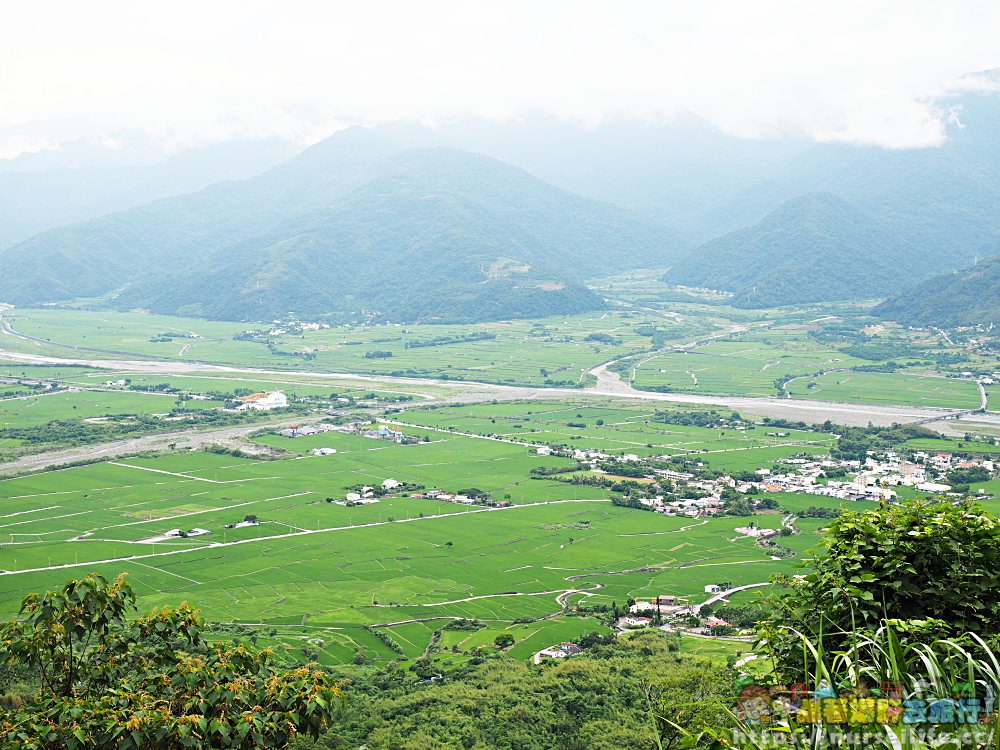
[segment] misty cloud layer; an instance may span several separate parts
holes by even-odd
[[[350,3],[300,2],[127,3],[82,4],[65,1],[8,7],[0,34],[0,158],[82,137],[101,137],[123,130],[142,131],[171,146],[185,147],[238,137],[275,135],[310,143],[344,126],[405,119],[433,123],[470,115],[503,121],[534,111],[591,124],[610,118],[667,119],[690,113],[740,137],[792,136],[902,148],[939,144],[949,121],[961,117],[941,98],[950,91],[973,84],[962,75],[999,66],[1000,4],[983,2],[751,2],[671,3],[513,2],[490,4],[446,1]]]

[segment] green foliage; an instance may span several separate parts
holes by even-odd
[[[973,467],[954,469],[947,474],[948,482],[953,485],[969,485],[973,483],[989,481],[991,478],[990,472],[981,466],[971,466]]]
[[[886,427],[836,427],[840,436],[835,447],[831,452],[834,457],[843,459],[865,461],[869,451],[879,452],[894,449],[911,440],[937,436],[930,429],[914,425],[894,425]]]
[[[740,678],[741,694],[732,708],[717,704],[718,715],[684,731],[687,746],[752,750],[791,748],[798,750],[822,750],[847,747],[881,750],[917,750],[996,747],[995,697],[1000,690],[1000,654],[976,634],[966,634],[957,641],[931,638],[919,643],[912,633],[888,623],[844,648],[824,648],[803,635],[797,636],[800,658],[796,679],[813,692],[808,695],[794,694],[789,684],[782,684],[780,675]],[[928,623],[920,628],[925,634],[931,630]]]
[[[873,361],[881,361],[896,358],[920,358],[923,354],[921,349],[912,345],[889,342],[873,341],[841,347],[841,351],[846,354],[858,358]]]
[[[946,614],[943,635],[971,632],[996,633],[1000,627],[1000,601],[995,574],[1000,567],[1000,521],[976,504],[914,501],[841,516],[831,524],[821,543],[820,553],[812,560],[806,574],[786,580],[788,591],[780,600],[780,608],[764,629],[768,645],[782,667],[790,669],[800,655],[800,645],[787,628],[811,634],[830,648],[838,648],[878,629],[886,619],[902,622],[919,622]]]
[[[713,428],[722,426],[729,427],[746,424],[742,417],[736,412],[726,415],[713,411],[667,410],[656,410],[650,420],[655,422],[679,425],[705,427]]]
[[[761,601],[743,604],[718,604],[702,607],[699,611],[699,615],[703,617],[716,617],[724,620],[738,628],[749,628],[754,626],[768,615],[770,611]]]
[[[722,507],[725,514],[730,516],[745,517],[754,515],[754,503],[752,499],[730,490],[729,492],[724,492],[722,496]]]
[[[535,665],[494,654],[474,663],[437,666],[441,679],[416,684],[392,670],[376,673],[368,680],[360,679],[346,688],[351,711],[318,741],[296,743],[296,750],[325,750],[366,746],[371,750],[419,750],[457,748],[508,750],[620,750],[624,748],[676,747],[682,735],[671,722],[656,722],[650,708],[657,706],[676,723],[687,726],[717,717],[720,700],[730,694],[730,679],[725,666],[678,653],[676,639],[661,632],[647,632],[627,637],[597,640],[580,655]]]
[[[1000,257],[989,258],[961,271],[942,274],[922,282],[874,308],[873,312],[881,317],[910,325],[934,325],[948,328],[965,326],[1000,324]]]
[[[612,346],[617,346],[621,344],[620,340],[609,334],[600,332],[596,332],[587,335],[584,340],[588,342],[596,342],[606,344]]]
[[[325,674],[303,667],[290,672],[275,672],[268,652],[218,644],[210,646],[202,639],[202,621],[190,606],[166,607],[132,620],[136,595],[122,576],[110,584],[102,576],[90,575],[44,595],[30,594],[23,601],[20,619],[0,626],[0,661],[28,668],[37,676],[36,691],[0,719],[0,745],[11,750],[171,750],[183,748],[239,748],[243,750],[284,747],[299,733],[318,734],[333,718],[340,704],[341,690]]]
[[[497,338],[497,334],[489,332],[480,331],[463,335],[443,336],[438,336],[428,339],[423,339],[410,341],[405,344],[405,348],[417,348],[443,346],[488,340],[492,340]]]
[[[844,512],[838,508],[810,506],[804,510],[797,512],[796,515],[803,518],[825,518],[832,519],[837,518]]]

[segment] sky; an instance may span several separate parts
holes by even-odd
[[[0,157],[6,158],[78,138],[108,139],[123,130],[148,134],[170,148],[183,148],[235,138],[277,135],[307,144],[348,125],[410,120],[431,124],[472,116],[504,121],[539,112],[591,126],[610,119],[668,120],[683,113],[700,117],[732,135],[756,139],[789,135],[902,149],[939,144],[948,120],[961,117],[941,97],[970,83],[963,74],[1000,67],[1000,4],[994,0],[868,0],[610,1],[344,1],[120,0],[49,0],[43,3],[8,3],[0,30]]]

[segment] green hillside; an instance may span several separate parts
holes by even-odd
[[[937,275],[884,302],[873,310],[883,318],[910,325],[933,325],[943,327],[969,326],[1000,323],[1000,256],[989,258],[961,271]]]
[[[907,259],[907,251],[871,217],[843,199],[828,193],[813,193],[787,202],[754,226],[731,233],[703,245],[683,257],[664,277],[666,282],[725,290],[735,293],[733,304],[742,307],[764,307],[884,296],[887,289],[898,289],[900,285],[919,277],[919,273]]]
[[[270,319],[291,311],[301,315],[377,313],[396,321],[427,319],[466,321],[571,313],[602,308],[604,302],[579,284],[586,278],[624,269],[668,264],[678,244],[674,234],[629,212],[559,190],[521,170],[483,156],[447,149],[396,150],[364,131],[346,131],[255,179],[217,185],[203,191],[41,234],[0,254],[8,273],[0,280],[0,300],[26,305],[84,297],[109,297],[111,306],[239,320]]]

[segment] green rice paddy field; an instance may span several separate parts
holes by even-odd
[[[62,419],[99,419],[106,416],[129,414],[161,414],[169,412],[177,407],[177,397],[173,395],[120,391],[81,390],[77,391],[61,391],[33,396],[17,397],[0,400],[0,425],[6,426],[31,427]],[[183,404],[185,409],[215,408],[223,404],[218,401],[188,401]]]
[[[823,348],[806,337],[805,332],[797,330],[770,330],[736,336],[734,340],[712,341],[688,350],[667,352],[642,362],[635,370],[635,386],[641,388],[666,388],[683,392],[735,395],[776,395],[775,380],[787,375],[800,375],[834,367],[849,367],[865,363],[831,348]]]
[[[976,383],[967,379],[950,378],[932,374],[912,372],[878,373],[852,372],[826,372],[819,376],[799,378],[788,383],[788,392],[795,398],[817,399],[826,401],[859,402],[878,404],[901,404],[959,409],[974,409],[980,406],[980,396]]]
[[[406,411],[398,420],[442,430],[555,446],[587,448],[615,455],[694,455],[715,468],[737,471],[743,468],[754,469],[769,465],[778,458],[804,453],[827,453],[834,438],[830,434],[786,429],[778,430],[759,427],[746,431],[710,429],[701,427],[677,425],[654,421],[655,408],[644,410],[531,402],[478,404]]]
[[[2,347],[37,354],[105,359],[143,357],[166,361],[218,363],[292,371],[336,372],[570,387],[587,385],[589,369],[609,361],[627,358],[628,373],[637,388],[712,395],[764,396],[789,395],[804,399],[975,409],[980,403],[975,383],[912,367],[896,372],[878,373],[850,372],[850,368],[872,365],[810,335],[821,326],[817,310],[749,314],[729,307],[694,303],[648,304],[639,298],[625,303],[639,307],[558,318],[465,325],[358,325],[262,336],[255,340],[236,339],[255,325],[143,314],[49,309],[18,309],[3,316],[20,333],[38,340],[3,335]],[[890,342],[937,347],[937,339],[891,328],[878,335]],[[650,355],[653,328],[668,335],[666,350]],[[749,328],[743,333],[732,333],[734,323]]]
[[[327,663],[348,661],[359,650],[369,659],[386,660],[398,657],[362,626],[385,625],[408,659],[422,654],[432,632],[454,617],[477,618],[488,627],[479,631],[444,631],[444,645],[487,645],[504,629],[516,637],[511,653],[522,658],[553,643],[601,628],[596,621],[568,616],[519,625],[514,620],[552,615],[561,610],[556,597],[570,591],[569,602],[622,603],[629,597],[671,593],[699,599],[707,582],[763,582],[774,572],[792,572],[794,560],[774,560],[733,530],[743,519],[678,519],[614,506],[600,489],[529,478],[532,467],[568,465],[568,459],[537,456],[525,445],[450,432],[431,423],[456,420],[470,434],[509,419],[523,425],[510,431],[522,438],[530,428],[563,437],[565,412],[555,404],[537,403],[406,411],[406,420],[425,420],[428,426],[403,428],[430,441],[408,446],[335,432],[294,439],[269,434],[259,439],[295,454],[284,460],[257,461],[207,453],[176,453],[154,458],[130,458],[0,481],[0,612],[10,617],[24,593],[57,587],[67,578],[95,570],[110,577],[126,571],[144,608],[183,601],[195,603],[210,621],[259,624],[275,647],[293,654],[306,647]],[[587,420],[585,444],[627,450],[622,442],[653,442],[662,451],[719,450],[726,440],[713,430],[650,423],[643,433],[646,411],[592,408],[572,411],[572,419]],[[404,496],[357,508],[328,503],[359,483],[375,484],[387,478],[453,491],[473,486],[513,500],[512,508],[484,509]],[[703,454],[705,460],[738,455],[747,467],[804,449],[823,450],[824,434],[798,432],[779,445],[733,433],[747,450]],[[802,553],[816,544],[821,521],[805,518],[787,544]],[[210,535],[166,539],[162,534],[175,529],[208,529]],[[237,529],[225,529],[252,513],[261,524]],[[777,526],[782,514],[757,516],[760,526]],[[336,448],[337,454],[317,457],[308,453],[314,447]]]
[[[851,372],[849,368],[873,364],[812,340],[802,326],[749,331],[726,340],[711,341],[688,349],[671,351],[638,360],[633,370],[636,388],[717,395],[777,396],[780,391],[776,381],[792,378],[780,392],[795,398],[861,403],[910,405],[961,409],[978,407],[981,401],[975,382],[922,371],[902,371],[890,373]]]
[[[233,336],[249,329],[251,324],[226,323],[135,313],[89,312],[74,310],[18,310],[4,316],[19,333],[39,339],[41,343],[4,335],[3,347],[32,353],[95,358],[147,357],[170,360],[233,364],[254,367],[428,377],[539,385],[547,382],[570,386],[582,383],[586,371],[603,362],[650,348],[651,338],[637,334],[635,329],[652,323],[662,329],[675,328],[679,335],[703,330],[705,324],[618,312],[602,312],[559,318],[470,325],[391,325],[342,327],[272,336],[275,352],[259,341],[237,340]],[[471,334],[485,334],[495,338],[435,344],[442,339],[467,337]],[[166,332],[192,336],[153,341]],[[373,352],[392,352],[390,357],[371,358],[364,355]],[[296,352],[309,352],[308,361]]]

